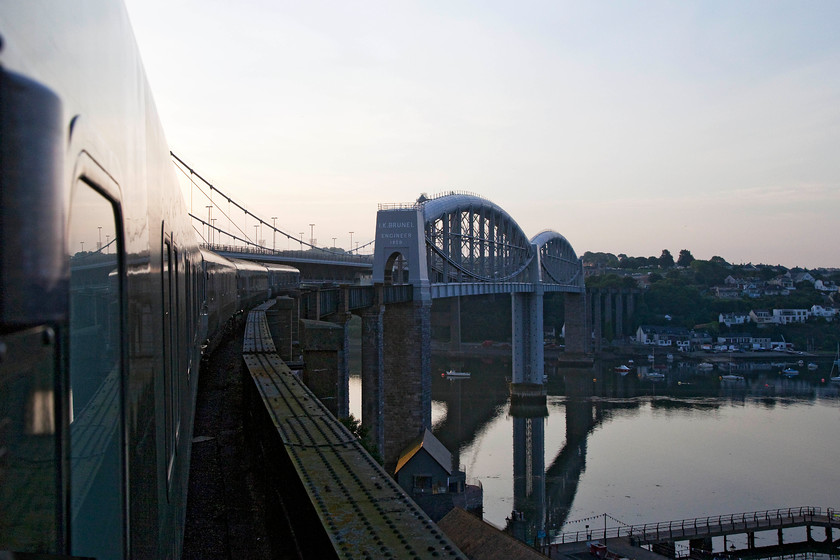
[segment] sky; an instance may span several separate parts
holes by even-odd
[[[589,251],[648,257],[688,249],[696,258],[809,267],[840,267],[840,1],[770,1],[446,1],[125,0],[153,94],[171,149],[225,192],[287,232],[313,234],[320,246],[350,247],[350,234],[361,244],[374,239],[377,204],[413,202],[420,195],[456,190],[481,195],[507,210],[529,237],[550,228],[566,237],[579,256]]]

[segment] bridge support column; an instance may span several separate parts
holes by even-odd
[[[308,301],[305,311],[305,318],[311,320],[320,320],[320,289],[316,287],[316,288],[309,290],[309,294],[304,294]]]
[[[274,345],[281,360],[287,363],[297,361],[298,357],[293,350],[295,342],[299,340],[298,309],[298,301],[287,296],[277,297],[277,303],[266,312],[266,318]]]
[[[337,384],[338,384],[338,412],[339,418],[350,417],[349,394],[350,364],[350,348],[349,323],[353,316],[348,311],[337,321],[342,330],[342,350],[340,355],[340,359]]]
[[[747,548],[751,550],[755,548],[755,532],[748,532],[747,535]]]
[[[400,454],[409,443],[426,429],[431,427],[431,324],[430,320],[431,300],[391,304],[386,307],[383,316],[384,375],[386,379],[384,394],[384,461],[386,470],[393,472]]]
[[[340,373],[344,359],[344,329],[332,323],[320,321],[301,320],[302,346],[305,365],[303,372],[303,381],[335,417],[340,417],[342,408],[345,412],[349,406],[338,403],[342,392],[340,388]]]
[[[587,326],[588,323],[587,318],[589,306],[587,305],[585,293],[567,293],[564,295],[565,319],[565,344],[567,353],[583,354],[588,352],[590,348],[591,331]]]
[[[604,311],[604,327],[605,333],[603,333],[607,339],[611,342],[614,336],[615,328],[613,318],[613,294],[611,290],[607,290],[605,294]]]
[[[376,305],[365,310],[362,316],[361,355],[362,401],[362,413],[361,424],[368,432],[371,441],[378,451],[380,456],[384,456],[384,369],[383,320],[384,306]]]
[[[602,300],[602,295],[599,290],[594,290],[592,293],[594,307],[593,310],[593,325],[595,342],[594,349],[597,353],[602,350],[603,329],[603,320],[601,300]]]
[[[543,315],[543,293],[541,291],[532,293],[515,293],[511,294],[512,304],[512,380],[513,384],[543,384],[544,366]]]
[[[276,304],[270,309],[266,313],[267,320],[275,346],[281,359],[287,363],[293,361],[293,355],[292,351],[293,341],[293,325],[298,321],[294,314],[297,307],[295,300],[287,296],[283,296],[276,299]]]
[[[450,351],[451,350],[456,352],[461,350],[461,315],[460,296],[449,298]]]
[[[623,295],[621,291],[616,294],[615,307],[615,336],[619,338],[623,337],[623,323],[624,317],[623,312],[624,300]]]
[[[784,529],[780,527],[777,531],[778,541],[778,545],[780,545],[784,544],[783,530]]]

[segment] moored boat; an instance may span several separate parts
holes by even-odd
[[[622,365],[614,367],[614,372],[618,373],[622,375],[627,375],[631,370],[631,368],[627,365],[622,364]]]
[[[799,372],[795,369],[791,367],[787,367],[781,371],[781,374],[786,377],[793,377],[798,376]]]
[[[723,381],[731,382],[744,381],[745,378],[743,376],[729,373],[731,374],[727,374],[720,376],[720,380]]]
[[[461,379],[470,378],[471,374],[468,372],[464,372],[452,370],[449,370],[441,374],[442,377],[450,379]]]

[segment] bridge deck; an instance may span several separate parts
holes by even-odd
[[[364,449],[353,435],[332,416],[329,412],[297,378],[280,358],[273,352],[254,350],[244,356],[246,366],[279,438],[331,543],[337,558],[394,558],[403,557],[426,558],[439,557],[466,558]],[[255,324],[264,323],[266,305],[252,312]],[[260,337],[261,330],[255,327],[248,332]]]

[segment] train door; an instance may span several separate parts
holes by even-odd
[[[123,410],[123,283],[124,273],[121,220],[112,194],[117,190],[83,176],[72,188],[68,230],[70,261],[68,352],[69,427],[67,460],[69,464],[69,547],[72,555],[102,558],[123,558],[126,546]]]
[[[178,434],[180,427],[180,386],[178,376],[178,362],[179,358],[178,345],[178,282],[177,251],[173,248],[170,236],[165,235],[162,254],[163,296],[163,332],[164,368],[163,372],[164,398],[164,449],[166,461],[167,493],[171,493],[172,476],[175,463]]]

